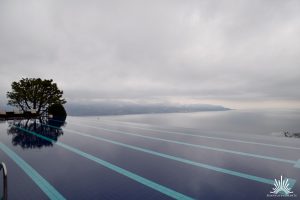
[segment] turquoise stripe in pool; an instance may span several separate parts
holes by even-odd
[[[65,198],[46,180],[34,169],[26,162],[14,152],[5,145],[4,144],[0,142],[0,149],[8,155],[24,172],[34,181],[43,192],[47,195],[49,199],[54,200],[64,200]]]
[[[77,125],[87,127],[94,128],[100,130],[122,134],[130,135],[133,136],[140,137],[153,140],[161,141],[171,143],[188,146],[196,148],[200,148],[214,151],[218,151],[221,152],[234,154],[244,156],[252,157],[262,159],[270,160],[292,164],[296,164],[296,161],[292,160],[285,159],[268,156],[266,156],[237,151],[224,149],[220,148],[209,147],[209,146],[193,144],[179,141],[160,138],[150,136],[146,136],[138,134],[128,132],[117,130],[99,127],[92,126],[88,125],[77,124]],[[63,130],[71,130],[66,128]]]
[[[300,168],[300,159],[299,159],[294,166],[294,167],[299,168]]]
[[[201,135],[199,134],[186,133],[174,131],[170,131],[157,129],[153,128],[148,128],[137,126],[129,125],[125,124],[127,125],[122,125],[126,127],[134,128],[142,130],[146,130],[164,133],[167,133],[179,135],[190,136],[208,139],[225,141],[230,142],[234,142],[248,144],[252,144],[256,145],[267,146],[271,147],[289,149],[296,150],[300,150],[300,148],[299,147],[295,147],[282,145],[278,145],[266,143],[257,142],[241,140],[237,139],[232,139],[220,137],[212,136]],[[101,121],[106,121],[111,123],[120,125],[121,122],[116,121],[110,120],[103,120]],[[102,122],[100,121],[93,121],[89,120],[89,122],[93,122],[98,124]],[[122,123],[126,123],[124,122],[122,122]]]
[[[49,138],[36,133],[37,132],[30,131],[26,129],[15,126],[17,128],[25,132],[36,136],[51,142],[53,142],[58,145],[70,151],[79,155],[95,162],[103,166],[112,170],[129,178],[146,186],[162,193],[166,195],[175,199],[186,200],[191,200],[194,199],[190,197],[171,189],[157,183],[124,169],[117,166],[106,161],[89,154],[65,144],[60,142],[56,142],[53,140]]]
[[[130,145],[115,141],[96,136],[91,135],[77,131],[68,129],[63,129],[66,131],[74,133],[83,136],[107,142],[121,146],[139,151],[140,151],[161,157],[173,160],[198,167],[207,169],[227,174],[254,181],[273,185],[274,181],[273,180],[260,177],[248,174],[222,168],[209,165],[202,163],[200,163],[193,161],[177,157],[169,155],[143,148]],[[293,186],[296,181],[296,180],[288,178],[293,182]]]

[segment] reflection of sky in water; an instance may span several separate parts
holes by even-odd
[[[105,119],[117,120],[150,124],[162,126],[193,128],[204,131],[212,131],[241,133],[260,134],[269,134],[273,132],[280,132],[284,130],[292,132],[300,132],[300,111],[278,111],[274,110],[246,111],[233,110],[231,111],[209,112],[166,114],[135,115],[117,116],[108,117]]]
[[[292,160],[299,160],[299,150],[290,150],[256,145],[228,142],[194,137],[134,128],[133,124],[124,126],[115,122],[109,122],[104,120],[116,120],[154,124],[155,126],[141,126],[153,128],[157,126],[164,126],[164,130],[169,130],[202,134],[202,133],[231,138],[297,147],[300,147],[300,140],[296,139],[274,137],[267,135],[227,134],[223,132],[240,129],[248,121],[248,128],[255,123],[255,119],[259,121],[257,126],[253,127],[254,133],[259,134],[258,130],[264,124],[275,124],[262,130],[263,134],[280,126],[279,122],[285,126],[291,124],[296,130],[298,125],[292,123],[300,117],[294,113],[293,119],[288,120],[288,115],[252,113],[231,111],[229,112],[179,114],[145,115],[102,117],[81,118],[69,117],[67,125],[62,127],[63,131],[48,127],[41,126],[40,122],[32,123],[26,127],[26,123],[22,122],[23,127],[31,130],[95,156],[132,172],[182,193],[198,199],[265,199],[274,186],[198,167],[113,144],[74,134],[68,130],[76,130],[94,136],[189,160],[260,177],[273,180],[281,175],[299,180],[299,168],[294,168],[293,164],[226,153],[159,141],[92,128],[86,126],[94,126],[142,135],[179,141],[192,144],[206,145],[211,147],[227,149],[255,154],[275,157]],[[43,144],[42,140],[21,131],[16,131],[6,123],[0,123],[0,141],[9,147],[25,160],[66,197],[70,199],[97,199],[101,198],[114,199],[162,199],[167,197],[156,191],[140,184],[60,147],[54,144]],[[43,194],[17,166],[0,150],[0,158],[6,162],[10,172],[10,188],[17,184],[22,186],[9,191],[12,199],[19,199],[23,193],[32,192],[27,196],[31,199],[44,199]],[[300,195],[299,183],[291,190]],[[239,118],[236,124],[225,125],[225,122],[230,123]],[[173,126],[186,127],[187,129],[172,128]],[[248,115],[243,120],[242,115]],[[223,133],[216,133],[222,129]],[[224,119],[228,113],[228,119]],[[40,148],[48,146],[52,148]],[[200,129],[200,132],[193,129]]]
[[[227,153],[223,153],[192,148],[169,144],[164,144],[146,139],[121,135],[119,134],[108,134],[107,131],[97,131],[85,127],[81,127],[70,122],[67,128],[74,129],[87,132],[93,135],[108,138],[125,143],[158,151],[164,153],[212,165],[255,175],[271,179],[277,177],[280,173],[289,175],[294,178],[299,176],[297,170],[294,170],[291,164],[246,157],[233,155]],[[221,190],[226,189],[228,194],[233,194],[232,188],[235,184],[239,189],[242,185],[249,186],[249,181],[242,180],[208,170],[196,169],[189,167],[183,170],[182,175],[178,175],[178,168],[182,169],[182,166],[175,169],[174,176],[171,175],[172,178],[177,177],[173,184],[179,184],[180,180],[190,185],[189,189],[196,188],[202,192],[206,190],[198,189],[197,186],[209,184],[215,189],[212,197],[217,197],[214,195],[220,195]],[[282,153],[280,152],[286,152],[281,150],[274,150],[274,148],[267,148],[265,147],[253,148],[253,145],[248,145],[248,149],[253,149],[253,153],[259,153],[263,155],[276,156],[284,158],[287,154],[291,159],[298,159],[298,152],[287,150],[288,154]],[[133,165],[132,167],[136,170],[134,167],[141,168],[144,166],[151,166],[150,162],[141,164],[138,159],[135,163],[134,160],[137,156],[128,157],[129,154],[120,150],[116,152],[115,148],[113,149],[114,155],[119,155],[119,157],[126,157],[132,162],[127,164],[125,160],[117,164],[124,165]],[[238,151],[243,151],[245,145],[236,143],[234,145],[222,142],[221,143],[215,141],[208,146],[218,146],[234,149]],[[158,169],[153,166],[154,171],[161,171],[160,177],[164,177],[163,174],[170,174],[175,164],[161,164]],[[135,132],[142,135],[149,135],[149,131],[144,131],[127,128],[127,131]],[[257,183],[252,183],[254,192],[259,192],[255,195],[261,195],[257,187]],[[92,124],[76,118],[76,123]],[[190,137],[189,140],[184,139],[187,142],[193,143]],[[110,158],[108,154],[108,159],[117,160],[120,158]],[[146,169],[140,173],[147,174],[147,167]],[[98,148],[94,150],[89,150],[96,154]],[[265,187],[270,188],[270,185],[259,186],[263,188]],[[101,124],[102,127],[112,127],[107,125],[103,125]],[[162,137],[162,134],[156,134],[157,137]],[[93,148],[94,145],[90,144],[88,148]],[[249,198],[250,199],[254,197],[253,193]],[[274,151],[279,153],[280,155],[274,154]],[[175,139],[180,141],[180,136]],[[143,159],[148,160],[144,155]],[[77,137],[72,136],[74,140]],[[163,161],[158,161],[159,163],[163,163]],[[203,175],[205,180],[203,183]],[[78,141],[81,139],[78,136]],[[196,196],[199,195],[196,191]],[[205,189],[207,186],[203,186]]]

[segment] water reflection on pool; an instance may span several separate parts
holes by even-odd
[[[53,142],[49,141],[27,133],[18,128],[22,128],[31,131],[36,132],[44,136],[49,138],[54,141],[57,141],[59,136],[63,135],[63,130],[58,128],[61,127],[62,123],[57,123],[50,120],[45,121],[40,119],[37,119],[33,120],[28,120],[10,121],[7,133],[12,136],[12,144],[16,146],[17,145],[21,146],[24,149],[40,148],[45,147],[51,147],[53,146]],[[46,124],[50,125],[50,126],[46,126],[42,124]],[[54,124],[56,128],[50,127],[54,126]]]
[[[215,199],[267,199],[274,186],[273,181],[281,176],[290,178],[290,187],[294,179],[295,184],[291,189],[295,195],[299,195],[300,191],[298,182],[300,177],[299,168],[295,167],[299,161],[300,140],[281,137],[273,137],[269,135],[255,135],[228,133],[229,129],[221,133],[217,131],[219,127],[212,129],[184,125],[192,122],[182,122],[174,123],[175,119],[187,120],[191,119],[195,120],[197,114],[179,114],[123,116],[115,117],[68,117],[66,124],[57,121],[39,120],[18,120],[0,123],[0,159],[6,163],[9,171],[9,199],[48,199],[50,194],[44,191],[45,186],[59,197],[70,199],[170,199],[174,198]],[[12,157],[10,150],[14,153],[29,166],[26,173]],[[47,183],[41,186],[30,176],[31,168]],[[163,119],[170,119],[168,123],[157,123]]]

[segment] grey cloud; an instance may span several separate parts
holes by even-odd
[[[22,77],[32,77],[53,78],[65,92],[67,99],[71,101],[102,99],[144,99],[151,98],[163,100],[172,97],[194,97],[200,99],[237,100],[299,100],[300,72],[299,68],[300,40],[300,2],[296,0],[284,1],[277,0],[233,1],[111,1],[25,1],[4,1],[0,2],[0,66],[1,78],[0,83],[1,99],[5,98],[5,94],[11,82]]]

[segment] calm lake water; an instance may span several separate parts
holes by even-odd
[[[8,170],[8,199],[188,199],[274,199],[282,197],[271,197],[274,186],[274,179],[287,178],[288,187],[291,192],[289,199],[298,199],[300,194],[300,138],[284,137],[281,131],[300,132],[300,111],[243,111],[231,110],[233,111],[188,113],[111,116],[69,117],[64,125],[56,121],[38,121],[29,120],[0,122],[0,161],[6,163]],[[0,185],[2,189],[2,180]]]

